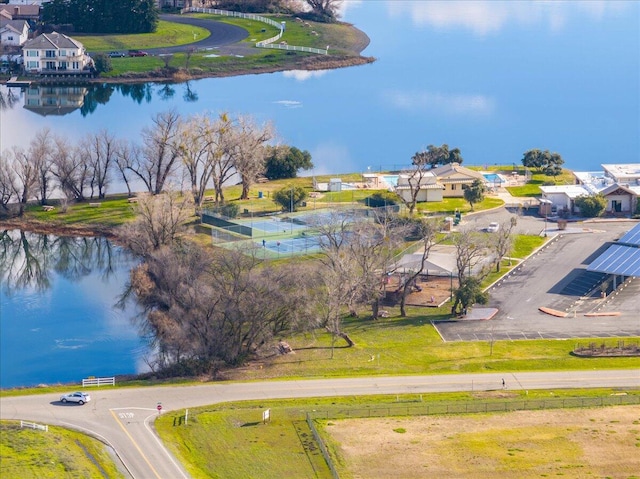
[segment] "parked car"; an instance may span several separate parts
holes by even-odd
[[[113,58],[116,57],[126,57],[125,53],[117,51],[110,51],[108,55]]]
[[[130,50],[128,53],[130,57],[139,57],[148,56],[148,53],[143,51],[137,50]]]
[[[487,228],[486,227],[486,232],[493,233],[497,232],[499,229],[499,223],[495,222],[491,222]]]
[[[69,393],[61,396],[60,399],[61,403],[73,402],[77,403],[81,405],[91,400],[89,393],[79,392]]]

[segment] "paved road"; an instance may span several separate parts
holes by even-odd
[[[92,401],[84,406],[60,404],[58,394],[0,398],[0,420],[27,420],[45,424],[58,425],[75,428],[100,438],[114,449],[133,479],[182,479],[190,476],[164,447],[153,430],[152,424],[158,413],[156,409],[158,402],[162,403],[163,411],[177,410],[215,403],[238,400],[416,393],[500,389],[503,377],[509,390],[611,387],[616,388],[640,388],[640,369],[630,370],[562,372],[541,372],[394,377],[381,377],[215,384],[195,386],[92,390]]]

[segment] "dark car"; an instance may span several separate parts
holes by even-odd
[[[117,51],[110,51],[108,55],[113,58],[116,57],[126,57],[125,53]]]
[[[143,51],[137,50],[130,50],[128,53],[130,57],[139,57],[148,56],[148,53]]]

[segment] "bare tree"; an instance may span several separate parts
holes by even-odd
[[[400,305],[400,316],[406,317],[406,299],[417,279],[424,272],[426,263],[432,248],[436,243],[437,234],[440,229],[441,223],[439,219],[420,219],[414,226],[420,239],[421,246],[420,251],[421,255],[417,265],[413,265],[404,275],[404,283],[402,286],[402,291]]]
[[[11,203],[16,200],[16,192],[18,191],[17,178],[9,159],[10,152],[8,150],[2,152],[0,155],[0,217],[5,216],[9,216],[12,212]]]
[[[164,189],[165,184],[174,172],[178,158],[178,154],[175,143],[181,116],[174,110],[159,113],[153,118],[151,127],[144,128],[142,132],[143,144],[140,155],[133,158],[134,162],[128,168],[143,181],[148,191],[153,194],[160,194]]]
[[[49,129],[45,128],[36,132],[34,137],[30,143],[28,153],[29,160],[33,165],[37,173],[38,196],[41,204],[46,206],[51,190],[51,182],[52,178],[51,173],[51,164],[52,136]]]
[[[89,154],[89,160],[92,171],[92,177],[97,188],[98,192],[98,198],[103,199],[106,195],[106,191],[110,181],[110,171],[115,160],[117,147],[117,141],[113,135],[103,128],[100,132],[89,134],[86,139],[87,150]]]
[[[329,21],[335,21],[338,17],[338,12],[340,7],[342,3],[342,0],[306,0],[306,2],[309,6],[313,12],[314,16],[320,20]]]
[[[414,168],[406,172],[403,172],[403,176],[407,177],[407,185],[405,188],[408,192],[408,198],[403,194],[399,194],[399,196],[408,209],[410,215],[413,215],[418,199],[420,192],[424,190],[430,182],[436,182],[433,174],[428,171],[430,165],[425,161],[420,161],[418,157],[422,153],[416,153],[412,158]],[[404,181],[403,184],[397,186],[400,188],[404,187]]]
[[[458,284],[462,285],[467,277],[475,276],[473,271],[482,261],[487,255],[488,247],[486,237],[480,233],[470,230],[463,230],[453,237],[454,245],[456,249],[456,263],[458,279]],[[487,271],[483,271],[480,276],[486,275]]]
[[[29,200],[35,196],[35,191],[38,184],[38,170],[35,165],[31,162],[29,157],[25,151],[20,146],[14,146],[11,150],[6,153],[7,162],[15,175],[15,181],[13,183],[15,189],[15,196],[18,201],[18,215],[22,215]]]
[[[53,148],[51,156],[52,166],[51,171],[57,181],[58,186],[64,197],[69,201],[82,201],[85,199],[84,194],[84,189],[87,183],[89,175],[88,155],[82,146],[74,147],[64,138],[56,135],[53,140]]]
[[[514,240],[512,232],[517,224],[517,216],[512,216],[508,222],[504,222],[492,238],[495,240],[491,242],[496,258],[496,272],[500,272],[501,260],[510,252],[513,247]]]
[[[259,127],[251,117],[240,117],[235,124],[231,138],[231,143],[228,150],[232,160],[235,171],[239,174],[242,184],[242,191],[240,199],[248,199],[250,187],[256,182],[257,178],[263,174],[265,170],[265,158],[267,153],[266,149],[267,143],[274,137],[273,128],[269,123]]]
[[[178,234],[184,230],[185,224],[191,217],[191,211],[193,204],[190,195],[180,195],[174,191],[168,191],[158,195],[145,194],[140,196],[135,206],[136,216],[135,222],[124,225],[120,235],[128,247],[135,253],[145,257],[162,246],[172,244],[177,238]]]
[[[132,197],[133,195],[131,187],[131,182],[127,172],[132,170],[132,165],[138,164],[139,150],[138,146],[133,143],[123,141],[117,143],[115,154],[115,167],[120,175],[127,188],[128,197]]]
[[[177,141],[177,149],[184,165],[189,179],[195,207],[197,214],[201,208],[206,189],[211,181],[217,161],[223,154],[223,138],[231,124],[226,113],[222,113],[216,120],[207,115],[191,117],[181,125]]]

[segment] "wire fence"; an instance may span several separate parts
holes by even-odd
[[[621,393],[608,396],[564,398],[555,398],[493,401],[436,402],[408,404],[361,408],[348,408],[308,412],[307,415],[312,419],[335,419],[403,416],[414,416],[446,414],[509,412],[523,410],[534,410],[601,407],[640,404],[640,395]]]

